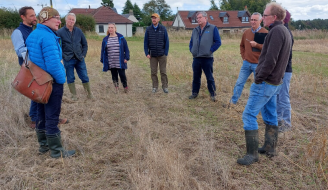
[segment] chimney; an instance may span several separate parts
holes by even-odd
[[[89,8],[90,10],[90,6],[89,4]]]
[[[129,15],[133,15],[133,10],[130,9],[129,11]]]
[[[247,5],[246,5],[244,10],[247,11],[248,9],[247,10]]]

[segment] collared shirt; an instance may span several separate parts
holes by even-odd
[[[261,28],[261,26],[260,26],[254,31],[252,27],[251,29],[252,33],[254,33],[254,34],[260,30]]]
[[[156,28],[152,23],[152,25],[155,30],[156,31],[159,25],[157,24]]]

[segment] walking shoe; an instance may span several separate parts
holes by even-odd
[[[216,100],[215,96],[211,96],[211,101],[216,102]]]
[[[69,123],[69,120],[66,118],[59,118],[59,123],[57,124],[65,124]]]
[[[157,88],[153,88],[152,91],[152,93],[156,93],[157,92]]]
[[[193,93],[190,97],[189,95],[189,99],[195,99],[198,95],[199,94],[195,94]]]
[[[282,133],[285,132],[290,131],[291,130],[291,126],[285,122],[282,122],[281,125],[278,125],[278,132]]]
[[[168,88],[163,88],[164,93],[168,93],[168,91],[169,93]]]
[[[128,93],[128,87],[125,87],[124,90],[125,93]]]
[[[36,122],[35,121],[31,121],[30,126],[28,126],[32,129],[35,129],[36,125]]]

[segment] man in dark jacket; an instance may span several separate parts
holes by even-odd
[[[249,98],[243,114],[243,120],[245,132],[247,154],[242,158],[238,159],[237,162],[242,165],[248,165],[258,161],[258,153],[265,154],[269,157],[275,156],[278,136],[278,125],[276,107],[276,99],[281,87],[282,81],[288,61],[292,44],[292,40],[289,32],[282,22],[285,17],[286,13],[285,9],[278,3],[274,2],[267,4],[263,16],[263,20],[264,26],[269,27],[269,32],[265,39],[257,68],[256,69],[255,83],[251,85]],[[263,148],[258,148],[258,129],[257,116],[260,111],[264,122],[266,126],[265,133],[265,142]]]
[[[168,80],[166,72],[167,58],[168,53],[169,49],[169,40],[166,28],[160,24],[159,25],[160,17],[157,13],[153,13],[151,17],[152,22],[151,26],[147,27],[145,34],[144,41],[144,51],[147,58],[150,59],[151,76],[153,89],[152,92],[156,94],[158,87],[158,79],[157,75],[158,67],[159,66],[161,77],[162,86],[164,93],[168,93]]]
[[[193,56],[193,65],[192,63],[193,73],[192,94],[188,99],[195,99],[198,95],[201,83],[201,79],[202,71],[203,70],[206,76],[207,82],[207,86],[210,93],[211,100],[215,102],[216,90],[215,83],[213,75],[213,64],[214,60],[213,58],[213,54],[221,45],[221,41],[220,37],[219,32],[216,26],[208,23],[207,13],[203,11],[196,14],[196,15],[199,26],[193,30],[189,46],[190,51]]]
[[[88,48],[87,41],[81,29],[74,26],[76,21],[76,17],[74,13],[68,13],[65,19],[67,24],[63,28],[59,29],[57,33],[60,38],[61,36],[62,44],[62,50],[64,65],[66,70],[67,82],[70,91],[72,95],[72,100],[75,101],[77,100],[75,84],[74,67],[78,75],[82,82],[84,89],[88,92],[87,96],[89,99],[93,98],[92,94],[90,89],[89,78],[87,74],[87,68],[85,63],[85,59],[87,52]]]

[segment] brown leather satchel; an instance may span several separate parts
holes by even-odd
[[[52,76],[42,69],[30,61],[27,61],[27,57],[28,51],[26,54],[24,63],[22,65],[20,70],[18,74],[12,83],[13,88],[25,96],[38,103],[47,104],[50,96],[52,92],[52,86],[53,80]]]

